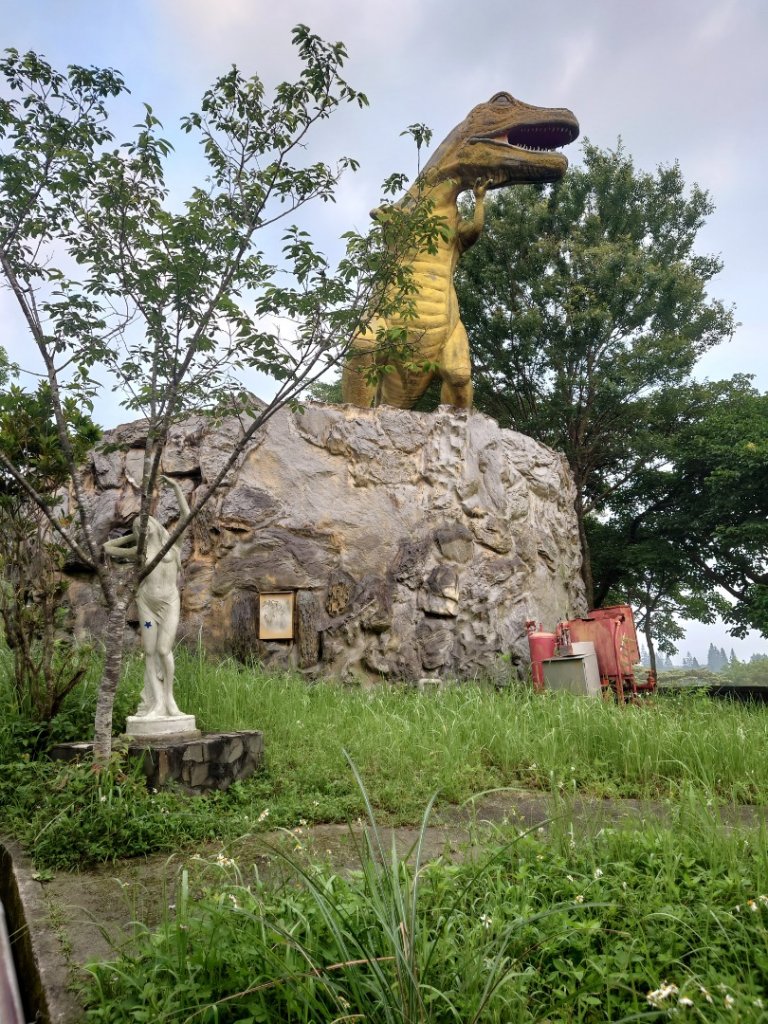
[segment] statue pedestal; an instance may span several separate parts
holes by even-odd
[[[135,739],[131,735],[128,751],[130,759],[139,762],[149,788],[156,789],[172,784],[188,794],[197,794],[215,790],[226,790],[233,782],[246,779],[259,768],[263,760],[263,733],[255,730],[201,735],[196,729],[194,733],[165,735]],[[88,756],[94,744],[86,742],[58,744],[50,750],[50,755],[53,760],[71,761]],[[169,717],[164,721],[179,722],[179,716]],[[193,716],[181,716],[185,718],[194,721]],[[139,718],[140,723],[148,720]]]
[[[180,714],[182,715],[149,717],[139,716],[129,716],[126,720],[126,736],[139,742],[176,737],[187,739],[199,738],[201,734],[196,725],[196,721],[194,715]]]

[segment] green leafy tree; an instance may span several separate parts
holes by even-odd
[[[61,74],[36,55],[8,50],[0,66],[7,87],[0,103],[0,272],[16,300],[44,369],[59,446],[69,474],[72,517],[66,521],[20,465],[0,450],[0,465],[45,515],[49,529],[78,562],[97,576],[108,612],[104,671],[96,709],[95,755],[102,760],[110,752],[113,699],[121,671],[126,610],[138,586],[204,506],[264,422],[344,357],[354,337],[373,317],[412,312],[412,276],[400,257],[410,248],[433,245],[439,228],[427,203],[415,203],[406,211],[391,203],[384,237],[375,223],[368,235],[346,234],[347,255],[335,267],[320,253],[301,224],[290,220],[311,203],[333,201],[340,173],[357,167],[349,156],[334,164],[306,159],[306,144],[342,104],[368,102],[341,77],[347,51],[298,26],[292,34],[302,69],[295,81],[279,84],[270,98],[258,77],[246,78],[234,67],[204,94],[200,109],[181,120],[183,130],[198,138],[209,172],[181,206],[170,202],[165,174],[173,150],[149,105],[131,141],[117,146],[108,124],[108,103],[126,88],[114,70],[72,66]],[[87,409],[105,381],[120,394],[123,406],[146,420],[137,565],[127,577],[114,575],[104,560],[80,481],[73,409]],[[214,395],[220,409],[236,407],[242,418],[243,433],[219,472],[202,490],[188,518],[183,516],[154,560],[142,565],[147,522],[169,426],[194,409],[209,408]],[[244,368],[266,372],[278,381],[278,393],[264,408],[249,401],[235,375]],[[285,221],[281,265],[270,264],[258,246],[259,231]],[[384,183],[385,197],[401,191],[404,176],[395,174]]]
[[[26,717],[45,724],[55,717],[64,699],[84,675],[90,647],[77,643],[67,630],[62,600],[66,587],[62,573],[67,551],[47,530],[45,516],[23,487],[0,466],[0,616],[6,641],[13,654],[13,682],[18,708]],[[50,390],[46,382],[41,382],[35,392],[28,392],[9,382],[9,373],[0,384],[0,450],[4,458],[20,469],[37,492],[53,505],[58,490],[68,482],[68,467],[61,450],[53,417]],[[74,451],[81,457],[98,440],[99,432],[86,413],[76,408],[69,398],[64,409],[70,426]]]
[[[610,516],[592,524],[595,577],[599,580],[598,599],[612,600],[620,593],[629,593],[638,606],[654,613],[654,594],[662,596],[672,615],[712,622],[717,612],[738,636],[752,628],[768,633],[768,484],[764,470],[768,449],[768,395],[758,393],[746,376],[722,382],[689,383],[655,402],[643,443],[647,456],[631,480],[610,496]],[[663,622],[656,622],[655,635],[670,638]]]
[[[637,170],[620,143],[612,152],[584,142],[582,167],[571,168],[562,181],[548,187],[519,187],[498,192],[487,204],[485,233],[459,265],[456,286],[475,361],[475,403],[497,419],[566,453],[576,484],[576,511],[584,557],[584,579],[590,603],[595,595],[589,523],[609,513],[613,496],[632,481],[648,457],[646,438],[651,402],[685,383],[699,356],[731,334],[734,326],[733,313],[707,295],[707,285],[722,267],[718,257],[695,253],[696,234],[713,208],[707,193],[695,186],[687,190],[678,165],[648,173]]]

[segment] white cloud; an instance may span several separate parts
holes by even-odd
[[[714,5],[694,26],[692,34],[692,43],[694,48],[707,48],[714,44],[720,45],[730,30],[735,27],[735,18],[739,4],[739,0],[717,0]]]
[[[272,4],[257,0],[159,0],[156,12],[169,23],[169,30],[181,34],[195,63],[217,69],[236,63],[248,72],[257,69],[265,80],[284,78],[288,73],[291,29],[301,22],[328,41],[343,40],[354,63],[356,53],[376,54],[377,60],[396,68],[400,51],[422,27],[424,7],[406,0],[390,0],[386,3],[361,3],[357,0],[327,0],[321,3],[310,0],[285,0]]]
[[[561,56],[557,72],[555,93],[567,96],[583,83],[584,79],[591,73],[598,61],[597,52],[597,34],[593,31],[584,30],[563,40],[560,47]]]

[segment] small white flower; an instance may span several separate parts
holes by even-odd
[[[678,994],[678,988],[676,985],[663,982],[660,988],[648,993],[646,997],[648,1003],[655,1008],[660,1008],[664,1002],[672,996]]]
[[[762,894],[758,896],[758,900],[764,907],[768,907],[768,896]]]
[[[763,1009],[764,1005],[763,1000],[759,997],[758,997],[753,1000],[753,1004],[756,1008]]]
[[[230,893],[229,892],[228,897],[234,908],[237,909],[239,908],[239,904],[234,894]]]
[[[270,813],[269,808],[265,808],[258,816],[257,821],[260,823],[266,820]]]
[[[571,883],[574,883],[575,880],[573,876],[569,874],[566,876],[567,880]]]
[[[479,919],[479,920],[482,925],[486,930],[491,928],[492,922],[492,918],[486,914],[482,914]]]
[[[222,866],[227,867],[231,867],[235,865],[234,860],[225,856],[221,851],[216,857],[216,863]]]
[[[724,996],[724,1004],[725,1008],[729,1010],[733,1009],[735,1004],[735,1000],[733,996],[729,994]]]
[[[306,819],[300,818],[298,824],[301,827],[306,827],[308,823]]]
[[[713,1004],[713,999],[711,995],[705,987],[699,985],[700,991],[704,998],[709,1004]]]
[[[749,899],[747,902],[747,906],[749,907],[750,911],[755,913],[759,910],[757,903],[754,899]]]
[[[105,795],[101,795],[100,798],[100,802],[103,803],[107,801],[107,796]]]
[[[545,834],[545,830],[544,826],[539,826],[537,829],[537,833],[541,835]]]
[[[682,1007],[691,1008],[695,1005],[692,999],[686,996],[681,996],[677,1004]]]
[[[599,867],[594,870],[594,878],[597,879],[601,878],[603,875],[603,871]]]
[[[579,903],[583,903],[584,901],[584,896],[581,894],[577,894],[574,898],[575,902]]]
[[[625,881],[623,881],[622,884],[622,889],[626,891],[628,888],[628,883]]]

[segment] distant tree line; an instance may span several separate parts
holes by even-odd
[[[756,653],[751,656],[748,662],[742,663],[732,647],[729,656],[724,649],[710,642],[706,665],[701,665],[698,659],[688,650],[682,660],[682,668],[705,668],[714,672],[722,672],[743,664],[758,666],[768,663],[768,654]],[[675,667],[670,656],[662,653],[657,655],[656,664],[657,671],[673,670]],[[646,667],[650,667],[651,661],[649,650],[642,642],[639,647],[640,651],[641,663]]]

